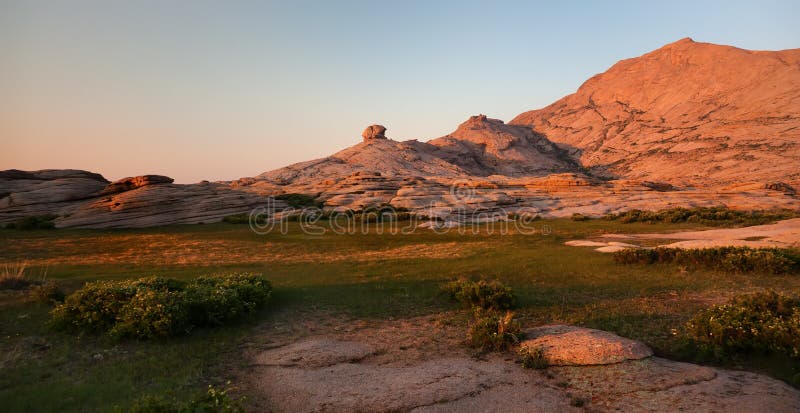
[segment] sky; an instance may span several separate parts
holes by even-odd
[[[425,1],[166,1],[74,0],[68,1],[0,0],[0,169],[34,170],[56,168],[84,169],[103,174],[109,180],[144,174],[165,174],[182,183],[252,176],[293,163],[326,156],[360,141],[361,130],[372,123],[384,124],[390,138],[426,140],[448,134],[471,115],[482,113],[507,121],[524,111],[542,107],[574,91],[591,76],[604,71],[620,59],[638,56],[684,37],[749,49],[776,50],[800,47],[800,1],[611,1],[515,2]]]

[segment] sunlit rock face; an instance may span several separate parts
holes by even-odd
[[[726,46],[695,42],[687,38],[636,58],[622,60],[608,70],[589,79],[576,92],[544,108],[520,114],[509,123],[530,127],[565,149],[593,173],[607,177],[665,181],[675,185],[711,186],[747,181],[785,181],[795,187],[800,174],[800,49],[777,51],[752,51]]]

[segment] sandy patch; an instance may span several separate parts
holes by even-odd
[[[681,248],[707,248],[731,246],[758,248],[800,248],[800,217],[771,224],[737,228],[732,228],[664,233],[626,234],[603,234],[600,239],[592,240],[574,240],[565,242],[565,245],[596,247],[595,251],[610,253],[626,248],[635,248],[642,247],[643,241],[666,239],[678,241],[657,245],[662,247]],[[621,240],[630,241],[630,243],[609,240]],[[632,244],[639,240],[639,244]]]

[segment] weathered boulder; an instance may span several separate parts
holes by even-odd
[[[532,349],[541,349],[548,365],[560,366],[575,365],[601,365],[617,363],[629,360],[637,360],[652,356],[652,350],[643,343],[621,337],[609,332],[567,325],[549,325],[530,329],[525,331],[525,338],[520,347]]]
[[[166,176],[156,175],[142,175],[144,176],[129,177],[121,179],[110,184],[102,191],[100,195],[110,195],[135,189],[150,185],[163,184],[171,184],[175,180]]]
[[[376,125],[378,124],[369,126],[362,132],[362,136],[364,141],[368,141],[376,139],[386,139],[385,132],[387,128],[382,125]]]

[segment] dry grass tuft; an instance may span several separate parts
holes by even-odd
[[[25,271],[28,264],[24,262],[9,264],[4,264],[0,270],[0,289],[8,289],[19,290],[27,288],[32,284],[32,280],[27,277]]]

